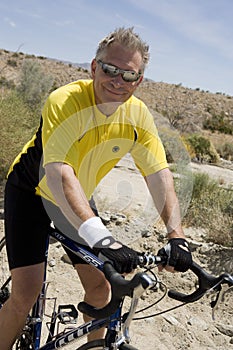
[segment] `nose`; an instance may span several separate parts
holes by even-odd
[[[117,76],[112,79],[112,83],[114,87],[119,87],[125,84],[125,81],[123,79],[121,74],[118,74]]]

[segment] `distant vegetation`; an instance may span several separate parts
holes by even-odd
[[[0,101],[0,111],[1,115],[0,122],[1,155],[0,172],[0,181],[3,181],[11,163],[26,141],[28,141],[32,134],[35,130],[39,120],[37,112],[36,112],[26,104],[17,91],[13,90],[12,91],[8,91],[7,95]]]
[[[203,128],[206,129],[210,130],[213,132],[217,131],[224,134],[228,134],[233,135],[233,119],[231,118],[223,112],[222,113],[218,115],[214,113],[211,117],[205,119],[203,123]]]
[[[233,144],[228,142],[224,142],[226,143],[223,143],[219,146],[217,147],[217,151],[220,156],[225,159],[231,161],[233,161]]]
[[[12,82],[10,83],[3,79],[2,78],[1,85],[5,89],[5,93],[0,102],[0,111],[1,115],[0,124],[1,154],[0,173],[0,182],[4,180],[11,163],[23,146],[32,136],[38,126],[42,104],[52,85],[54,79],[44,74],[38,62],[26,60],[22,67],[19,84],[16,87]]]
[[[32,109],[36,109],[41,108],[43,102],[45,97],[49,91],[53,84],[53,80],[52,76],[45,74],[41,68],[41,65],[37,61],[29,60],[25,60],[22,66],[21,71],[19,84],[17,90],[19,94],[27,105]]]
[[[203,136],[198,134],[192,134],[184,137],[184,142],[186,143],[187,147],[192,159],[194,159],[194,158],[200,162],[214,163],[218,163],[220,159],[218,154],[215,148],[211,142],[210,140]]]

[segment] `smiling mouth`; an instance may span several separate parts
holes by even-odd
[[[108,93],[113,94],[117,96],[123,96],[127,93],[125,91],[119,90],[114,90],[107,88],[105,88],[107,92],[110,92]]]

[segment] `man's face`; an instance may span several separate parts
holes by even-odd
[[[94,90],[95,94],[96,104],[100,104],[113,102],[118,103],[122,103],[128,100],[142,80],[143,76],[140,77],[137,81],[133,82],[128,82],[124,81],[121,74],[114,77],[107,75],[102,69],[100,64],[94,59],[92,62],[92,75],[94,83]],[[102,62],[112,65],[120,69],[125,70],[133,71],[137,73],[139,72],[142,65],[142,59],[141,54],[137,51],[129,51],[124,47],[116,43],[110,46],[106,51],[104,55],[101,59]]]

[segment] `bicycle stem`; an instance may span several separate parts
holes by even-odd
[[[129,329],[131,323],[135,314],[139,300],[139,299],[144,293],[147,289],[154,287],[157,283],[157,281],[153,281],[148,275],[144,275],[143,278],[147,281],[148,285],[147,285],[146,289],[141,285],[141,284],[134,289],[133,296],[131,300],[131,303],[129,311],[126,319],[123,325],[122,330],[122,337],[115,344],[119,346],[122,342],[126,341],[128,343],[130,342]]]

